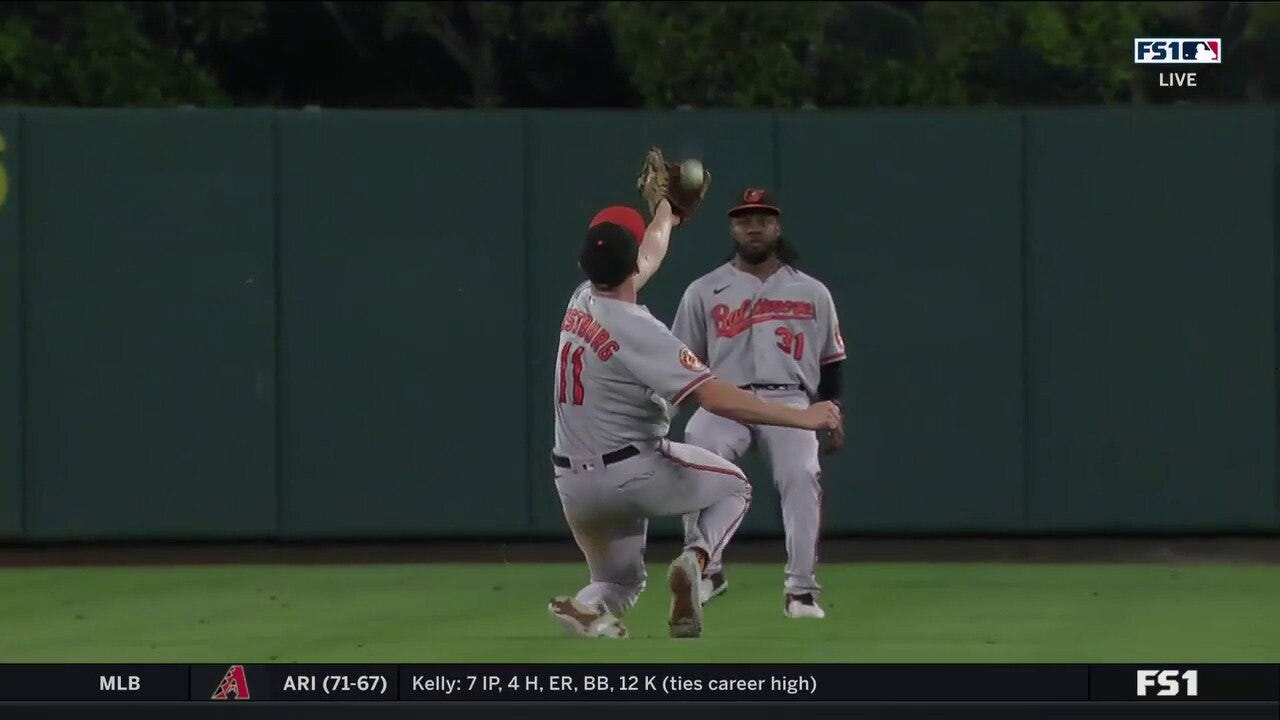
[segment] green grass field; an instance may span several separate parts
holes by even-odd
[[[626,621],[632,637],[619,641],[567,638],[544,611],[550,596],[576,591],[586,576],[580,563],[313,566],[230,565],[173,567],[0,569],[0,662],[670,662],[1142,662],[1280,662],[1280,567],[1263,565],[1059,565],[890,563],[830,564],[823,567],[827,620],[793,622],[782,617],[779,565],[730,565],[730,592],[708,606],[702,639],[677,641],[666,638],[665,566],[650,566],[650,585]]]

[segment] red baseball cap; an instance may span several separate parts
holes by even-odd
[[[642,242],[645,232],[646,226],[642,217],[638,211],[633,208],[625,206],[610,206],[598,212],[590,222],[589,229],[603,223],[609,223],[620,226],[629,232],[638,244]]]
[[[768,190],[760,188],[748,188],[740,195],[740,203],[727,211],[730,217],[738,213],[750,210],[762,210],[769,211],[777,215],[781,215],[781,210],[773,196]]]

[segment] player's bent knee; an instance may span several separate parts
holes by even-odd
[[[745,498],[749,504],[752,492],[752,487],[745,472],[738,466],[734,463],[726,460],[720,460],[723,464],[723,472],[737,481],[732,486],[734,494]]]

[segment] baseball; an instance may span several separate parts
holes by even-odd
[[[692,189],[697,188],[702,184],[704,177],[704,168],[702,162],[696,159],[687,159],[681,163],[680,168],[681,183]]]

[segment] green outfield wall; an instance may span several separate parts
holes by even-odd
[[[475,537],[566,537],[549,465],[555,337],[576,273],[576,245],[590,215],[603,204],[638,203],[632,180],[649,145],[705,160],[715,178],[704,211],[676,234],[668,260],[641,300],[668,323],[686,284],[723,261],[731,248],[723,212],[745,185],[775,187],[804,269],[829,284],[847,344],[848,446],[824,463],[825,533],[1280,532],[1276,383],[1279,112],[1274,109],[1100,109],[916,112],[446,112],[7,109],[0,113],[0,540]],[[779,535],[778,502],[761,459],[743,462],[757,489],[743,534]]]

